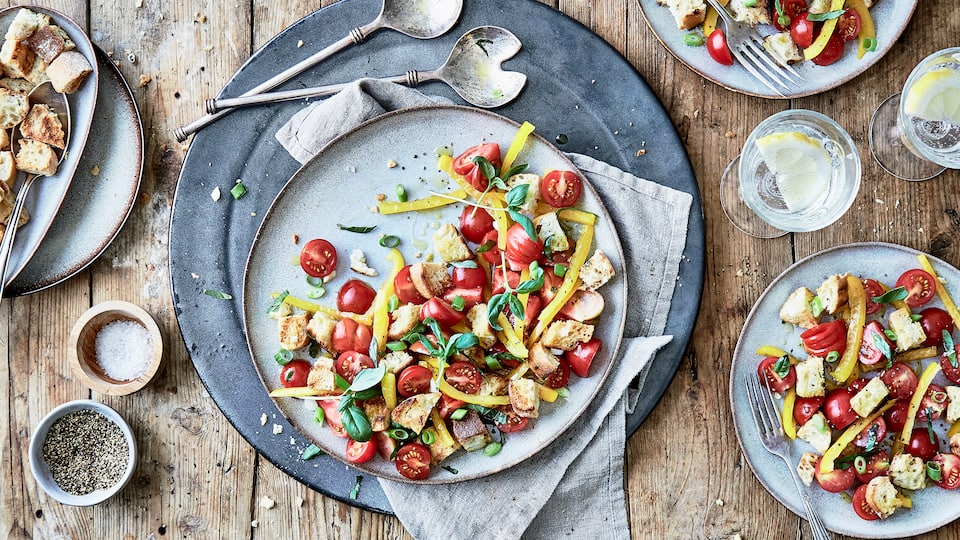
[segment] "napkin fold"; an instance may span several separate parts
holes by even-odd
[[[629,533],[624,490],[625,415],[636,403],[647,369],[659,349],[673,339],[663,334],[684,248],[692,196],[639,178],[587,156],[568,154],[599,194],[617,227],[624,253],[630,302],[620,353],[605,384],[577,422],[548,447],[522,463],[494,475],[461,483],[441,485],[417,485],[380,479],[381,485],[396,515],[414,538],[553,538],[575,534],[590,538],[627,538]],[[443,98],[431,98],[407,87],[372,79],[361,79],[328,100],[315,102],[295,114],[276,134],[277,140],[301,163],[307,162],[326,143],[362,122],[394,109],[448,102]],[[631,382],[639,378],[639,388],[631,388]]]

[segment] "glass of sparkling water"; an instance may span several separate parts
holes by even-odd
[[[775,114],[760,123],[747,138],[740,156],[728,165],[721,180],[721,202],[728,219],[745,234],[761,238],[775,238],[790,232],[807,232],[821,229],[837,221],[851,206],[859,190],[861,174],[861,164],[858,152],[849,134],[831,118],[814,111],[795,109]]]
[[[880,166],[897,178],[914,181],[928,180],[941,174],[946,168],[960,169],[960,47],[952,47],[933,53],[918,64],[909,75],[902,92],[889,97],[876,110],[871,120],[869,139],[871,151]]]

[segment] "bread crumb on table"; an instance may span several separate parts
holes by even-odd
[[[263,426],[267,423],[268,419],[267,415],[266,413],[262,413],[260,419],[260,425]]]
[[[724,136],[727,138],[736,138],[737,136],[736,132],[730,131],[729,130],[725,132]]]
[[[276,502],[268,496],[265,496],[260,499],[259,504],[260,507],[268,509],[272,509],[276,506]]]
[[[152,83],[152,77],[149,75],[145,74],[141,74],[139,78],[139,87],[143,88],[143,87],[147,86],[151,81]]]
[[[281,434],[283,431],[283,426],[279,424],[274,424],[272,430],[272,431],[274,435]]]

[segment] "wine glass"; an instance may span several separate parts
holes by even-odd
[[[839,219],[853,203],[859,189],[861,173],[861,164],[858,152],[849,134],[831,118],[814,111],[795,109],[774,114],[760,123],[748,136],[741,154],[729,164],[723,174],[720,185],[721,202],[726,216],[739,229],[748,235],[760,238],[775,238],[790,232],[808,232],[823,228]]]
[[[901,93],[893,95],[884,100],[873,114],[869,134],[870,148],[879,165],[890,174],[903,180],[920,181],[936,177],[947,168],[960,169],[960,47],[952,47],[933,53],[918,64],[910,74]]]

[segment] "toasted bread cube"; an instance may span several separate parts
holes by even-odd
[[[32,106],[29,112],[23,120],[20,126],[20,130],[23,136],[61,149],[65,149],[65,135],[62,124],[57,114],[48,105],[40,103]]]
[[[66,49],[66,44],[64,38],[65,34],[59,28],[47,25],[39,28],[27,38],[22,41],[39,57],[48,64],[51,62]]]
[[[815,468],[819,461],[819,459],[817,455],[810,452],[804,452],[801,457],[798,463],[797,470],[798,475],[806,486],[810,486],[814,480],[815,474]]]
[[[795,366],[797,382],[796,385],[796,392],[798,397],[816,397],[825,395],[824,359],[817,356],[810,356],[804,361],[799,363]]]
[[[482,449],[493,440],[487,428],[482,422],[478,413],[473,410],[469,410],[462,420],[452,420],[452,432],[454,437],[466,452],[470,452]]]
[[[763,46],[773,57],[776,61],[782,65],[790,65],[805,59],[798,47],[793,41],[788,31],[786,32],[774,33],[763,38]]]
[[[309,344],[310,338],[307,332],[309,317],[309,313],[302,313],[300,314],[283,317],[278,320],[280,345],[285,349],[290,350],[297,350]]]
[[[429,449],[431,456],[431,464],[435,466],[440,464],[445,459],[454,453],[460,448],[458,443],[454,442],[452,446],[448,446],[442,437],[436,436],[435,429],[432,426],[425,431],[434,431],[434,442],[429,445]]]
[[[480,390],[480,395],[501,396],[508,395],[510,379],[505,375],[498,373],[483,373],[483,383]]]
[[[960,420],[960,386],[947,386],[945,389],[949,402],[946,412],[947,419],[950,423],[954,423]]]
[[[20,149],[16,155],[15,159],[17,168],[27,173],[46,176],[50,176],[56,173],[59,160],[52,147],[42,142],[29,139],[21,139],[20,144]]]
[[[0,151],[0,184],[2,184],[5,189],[4,191],[9,191],[9,185],[12,185],[16,178],[18,172],[13,153],[10,151]]]
[[[797,430],[797,436],[802,439],[810,443],[817,451],[821,456],[830,447],[831,441],[831,431],[827,423],[826,418],[822,412],[816,412],[806,423]]]
[[[893,484],[905,489],[915,490],[923,487],[926,476],[926,470],[924,460],[918,457],[913,456],[908,453],[902,453],[893,457],[890,463],[888,474]]]
[[[319,311],[312,315],[306,327],[306,331],[309,336],[326,350],[332,352],[334,351],[332,336],[338,320],[328,315]]]
[[[528,184],[528,190],[524,201],[520,206],[521,211],[527,212],[531,212],[535,211],[540,197],[540,191],[541,179],[538,175],[529,173],[523,173],[514,175],[507,179],[506,183],[508,190],[513,188],[521,184]]]
[[[568,351],[574,349],[578,343],[588,341],[592,338],[594,326],[592,325],[573,320],[561,320],[552,322],[544,333],[541,340],[543,346]]]
[[[420,306],[413,304],[406,304],[393,311],[393,319],[388,328],[388,337],[392,340],[399,340],[414,328],[419,323],[419,316]]]
[[[781,308],[779,315],[781,319],[785,322],[797,325],[803,328],[811,328],[817,324],[818,320],[812,313],[810,309],[810,303],[813,299],[814,295],[810,290],[805,287],[800,287],[791,293]]]
[[[817,290],[817,295],[820,299],[823,309],[830,314],[834,314],[841,310],[848,302],[847,283],[847,274],[841,275],[838,274],[828,277]]]
[[[48,16],[44,14],[35,12],[26,8],[20,8],[10,25],[5,35],[5,40],[22,40],[26,39],[34,33],[39,27],[48,25],[50,20]]]
[[[398,404],[391,413],[391,417],[392,421],[418,434],[422,431],[429,417],[431,412],[441,397],[441,392],[431,392],[433,393],[418,394],[405,399]]]
[[[913,320],[909,309],[905,307],[895,311],[890,314],[888,321],[890,329],[896,334],[897,351],[905,351],[920,345],[925,341],[927,337],[920,322]]]
[[[16,40],[6,40],[0,48],[0,65],[2,65],[4,73],[13,78],[27,78],[33,68],[36,57],[35,53],[23,42]]]
[[[473,259],[473,254],[455,227],[450,223],[445,223],[437,230],[432,235],[435,250],[444,262],[458,262]]]
[[[899,495],[899,492],[893,484],[890,477],[886,476],[878,476],[870,480],[867,485],[866,496],[867,503],[878,511],[880,517],[884,519],[892,515],[896,509],[902,507],[903,502]]]
[[[485,349],[489,348],[496,343],[496,336],[489,322],[487,314],[487,304],[483,303],[479,303],[470,308],[465,316],[470,326],[472,333],[477,336],[480,346]]]
[[[447,272],[445,265],[441,263],[417,262],[410,266],[410,277],[411,281],[421,296],[427,299],[442,295],[445,290],[453,285],[452,278]]]
[[[25,95],[4,88],[0,88],[0,129],[6,130],[14,127],[20,124],[29,112],[29,105]],[[7,137],[7,144],[3,148],[9,147],[9,134]]]
[[[358,273],[370,277],[375,277],[379,274],[376,270],[368,266],[367,263],[366,257],[363,251],[359,249],[353,249],[350,254],[350,269]]]
[[[749,5],[745,4],[745,0],[730,0],[728,6],[733,11],[734,17],[737,21],[743,22],[753,26],[757,24],[766,24],[770,22],[766,4],[766,0],[760,0]]]
[[[851,408],[861,417],[866,417],[870,415],[889,394],[887,387],[879,377],[874,377],[850,400]]]
[[[509,384],[508,392],[513,410],[519,416],[529,418],[537,418],[539,415],[539,406],[540,402],[538,386],[536,382],[530,379],[521,378],[517,380],[511,380]]]
[[[692,29],[703,22],[705,18],[707,8],[704,0],[657,0],[660,5],[667,5],[671,13],[675,19],[680,30],[687,30]]]
[[[46,67],[46,74],[56,90],[63,93],[72,93],[77,90],[88,74],[92,72],[93,70],[89,62],[81,53],[74,51],[64,51],[53,61]]]
[[[545,380],[557,370],[560,366],[559,358],[552,353],[541,342],[537,342],[530,348],[527,362],[530,369],[540,380]]]
[[[582,282],[581,289],[594,291],[609,281],[616,274],[611,262],[601,250],[597,249],[593,254],[581,267],[579,277]]]
[[[570,248],[570,242],[560,224],[558,217],[557,212],[549,212],[538,216],[533,221],[538,230],[538,236],[544,240],[545,247],[554,252],[565,251]]]
[[[11,215],[15,201],[16,195],[4,184],[0,184],[0,192],[2,192],[2,198],[0,198],[0,238],[9,226],[9,219]],[[25,224],[29,221],[29,214],[25,207],[21,213],[17,225],[19,227]]]
[[[380,359],[380,363],[384,365],[387,371],[398,375],[401,372],[407,367],[415,363],[414,357],[406,351],[392,351]]]
[[[7,77],[2,77],[0,80],[0,87],[9,90],[13,93],[26,95],[33,89],[35,85],[24,79]]]
[[[370,399],[364,400],[363,405],[363,409],[371,425],[371,430],[375,432],[380,431],[387,431],[390,427],[390,410],[382,396],[378,396]]]
[[[322,355],[315,360],[308,375],[307,381],[307,385],[317,391],[321,396],[340,395],[341,391],[335,384],[336,375],[334,365],[334,358]]]

